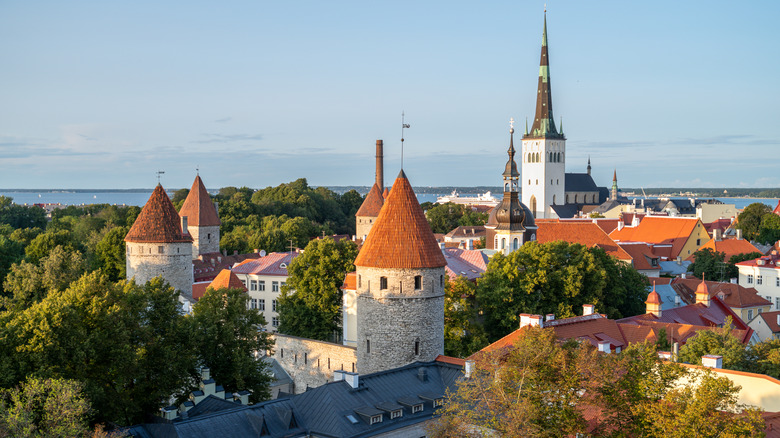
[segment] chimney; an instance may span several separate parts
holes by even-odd
[[[464,370],[465,378],[470,378],[472,373],[473,373],[475,365],[475,362],[472,360],[466,360]]]
[[[591,315],[595,312],[594,311],[595,306],[591,304],[584,304],[583,307],[583,316]]]
[[[722,368],[722,355],[704,355],[701,359],[703,367],[714,368],[718,369]]]
[[[778,314],[777,317],[777,324],[780,325],[780,314]]]
[[[258,252],[259,254],[259,249],[255,248],[254,250],[253,248],[253,253],[257,254]]]
[[[675,304],[675,306],[680,306],[681,302],[679,295],[675,295],[675,300],[674,298]]]
[[[678,265],[681,265],[682,263],[682,258],[681,256],[677,256],[676,261]]]
[[[611,347],[609,341],[599,341],[598,344],[598,351],[600,352],[607,353],[607,354],[611,353]]]
[[[359,375],[358,373],[348,372],[343,372],[344,378],[344,380],[348,383],[351,388],[356,389],[358,388],[359,384]]]
[[[675,363],[676,362],[678,361],[679,349],[679,342],[674,342],[672,346],[672,359]]]
[[[344,380],[344,375],[345,371],[341,370],[335,370],[333,374],[333,380],[334,382]]]
[[[473,239],[468,239],[467,244],[467,249],[470,250],[474,250],[474,243]]]
[[[208,367],[205,367],[201,368],[201,379],[204,380],[209,380],[210,378],[210,370]]]
[[[188,217],[186,216],[182,216],[181,218],[181,222],[182,232],[184,233],[188,233]]]
[[[681,277],[682,279],[686,279],[687,278],[687,274],[684,272],[685,273],[681,273]]]
[[[738,228],[737,227],[736,234],[736,239],[738,240],[742,240],[742,230]]]
[[[234,257],[236,255],[238,255],[238,250],[234,250],[234,255],[233,253]]]
[[[379,187],[380,193],[384,190],[383,175],[383,140],[376,140],[376,183]]]
[[[529,324],[532,326],[542,327],[544,326],[543,319],[541,315],[530,315],[529,320]]]
[[[625,224],[624,223],[622,219],[622,218],[618,220],[617,227],[618,230],[622,230]]]
[[[418,369],[418,376],[417,374],[418,380],[420,380],[422,382],[426,382],[427,380],[427,371],[425,368],[421,367],[419,368]]]
[[[522,328],[530,324],[530,314],[529,314],[524,313],[519,315],[520,321],[520,328]]]
[[[444,242],[440,242],[439,245],[441,250],[444,250],[445,248],[445,244]]]
[[[632,227],[635,227],[639,225],[640,223],[640,219],[638,215],[639,214],[635,215],[634,216],[632,220]]]
[[[714,228],[716,229],[713,229],[713,239],[716,241],[721,241],[722,239],[722,230],[718,228]]]
[[[545,320],[546,321],[553,321],[555,319],[555,315],[553,314],[547,314]]]

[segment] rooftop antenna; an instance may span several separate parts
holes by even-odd
[[[161,184],[161,175],[165,173],[164,171],[160,170],[159,169],[156,173],[158,181],[158,185]]]
[[[401,146],[401,167],[403,170],[403,156],[404,136],[404,129],[409,128],[410,128],[410,124],[408,124],[404,123],[405,119],[405,115],[403,111],[402,112],[402,125]]]

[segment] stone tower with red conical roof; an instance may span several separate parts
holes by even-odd
[[[198,175],[193,183],[192,187],[179,213],[183,223],[187,223],[187,230],[193,239],[193,259],[197,259],[199,255],[218,252],[220,251],[220,227],[221,223],[216,208],[209,195],[199,175]]]
[[[446,262],[425,217],[406,175],[401,171],[355,262],[357,278],[357,366],[360,373],[365,374],[398,367],[417,361],[431,361],[444,352],[444,278]]]
[[[134,278],[137,283],[142,284],[158,276],[162,276],[172,287],[191,295],[193,280],[192,253],[192,237],[183,229],[180,218],[163,187],[158,184],[125,238],[126,246],[126,275],[128,279]]]
[[[365,240],[374,224],[384,203],[383,189],[385,191],[383,173],[383,140],[376,140],[376,180],[356,214],[356,237]]]

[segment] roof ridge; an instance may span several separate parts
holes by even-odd
[[[181,217],[187,216],[188,220],[188,226],[217,226],[221,225],[216,208],[212,201],[208,192],[199,175],[195,179],[188,195],[181,207],[179,214]]]
[[[163,187],[158,184],[125,237],[125,242],[150,243],[164,243],[193,242],[188,232],[182,230],[180,217]]]

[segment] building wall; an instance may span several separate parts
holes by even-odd
[[[696,209],[698,218],[704,223],[710,223],[721,218],[728,219],[737,216],[738,213],[735,204],[701,204]]]
[[[281,334],[274,334],[275,345],[273,357],[291,377],[294,382],[294,393],[299,394],[305,392],[307,386],[311,388],[320,386],[333,380],[333,370],[343,370],[351,372],[357,372],[357,364],[356,349],[353,347]]]
[[[739,284],[745,287],[751,287],[755,288],[759,295],[771,301],[773,305],[773,310],[780,310],[780,268],[772,266],[745,266],[737,265],[739,273]]]
[[[767,412],[777,412],[780,408],[780,381],[766,375],[721,369],[711,369],[719,377],[725,377],[732,381],[736,386],[740,387],[737,402],[750,405],[756,406]],[[681,380],[685,383],[697,380],[697,376],[704,367],[694,365],[682,364],[686,368],[693,369],[695,374]]]
[[[193,255],[193,259],[197,259],[199,254],[203,254],[219,252],[220,239],[219,226],[195,227],[197,226],[188,226],[188,231],[193,239],[193,247],[192,251]]]
[[[673,254],[673,256],[681,256],[684,260],[699,249],[711,239],[701,221],[698,221],[693,231],[683,247],[682,248],[679,254]]]
[[[365,240],[369,233],[373,225],[376,220],[376,217],[370,216],[356,216],[356,234],[357,238]]]
[[[357,299],[356,290],[343,289],[342,317],[343,337],[343,344],[353,347],[357,347]]]
[[[536,199],[536,205],[535,218],[546,218],[553,217],[553,213],[550,207],[554,200],[557,205],[565,204],[564,190],[565,186],[565,140],[555,139],[523,139],[522,144],[522,152],[519,158],[521,162],[521,193],[522,197],[521,202],[533,210],[531,199],[533,195]],[[549,162],[549,152],[561,153],[561,162]],[[541,161],[537,162],[529,161],[529,154],[538,154]]]
[[[444,306],[444,267],[423,269],[392,269],[357,267],[357,335],[358,343],[357,348],[358,362],[361,375],[402,366],[415,361],[432,361],[443,352]],[[422,289],[414,290],[414,278],[418,275],[422,277]],[[381,277],[387,277],[387,289],[380,289]]]
[[[754,330],[760,341],[764,341],[770,339],[778,337],[773,333],[771,328],[767,325],[763,318],[759,318],[755,318],[748,324],[750,328]]]
[[[279,315],[275,308],[275,304],[279,297],[281,288],[286,282],[289,276],[285,275],[264,275],[244,274],[236,273],[236,275],[244,284],[248,288],[249,302],[249,307],[255,306],[264,317],[266,321],[266,330],[270,332],[275,332],[278,328],[278,319]]]
[[[193,281],[192,244],[188,242],[180,243],[147,243],[127,242],[126,249],[126,275],[128,279],[135,278],[136,283],[142,284],[158,276],[162,276],[171,286],[180,291],[191,293]]]
[[[580,204],[599,204],[599,192],[593,192],[587,191],[577,192],[573,191],[571,192],[565,192],[565,203]],[[557,204],[562,204],[562,202],[557,202]]]
[[[757,318],[760,312],[767,312],[772,310],[772,306],[766,305],[768,306],[760,306],[740,308],[736,308],[732,307],[731,310],[735,312],[745,323],[748,323],[754,319]]]

